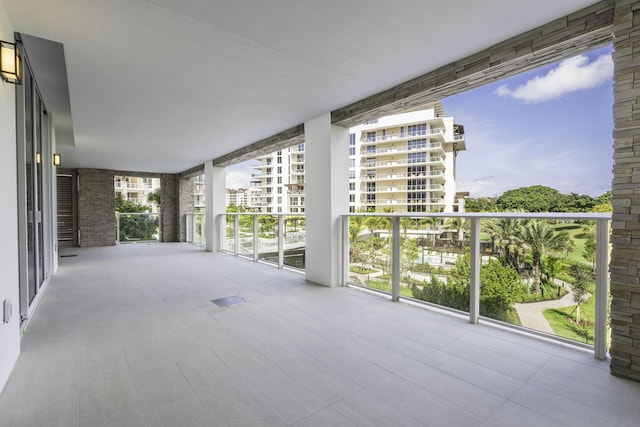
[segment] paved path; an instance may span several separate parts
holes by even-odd
[[[551,334],[555,334],[542,312],[547,309],[558,308],[575,305],[573,298],[573,293],[571,287],[565,284],[565,288],[569,291],[566,295],[559,299],[528,303],[517,303],[513,305],[520,319],[522,326]]]

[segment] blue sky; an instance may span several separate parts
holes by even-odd
[[[457,191],[470,191],[472,197],[497,196],[510,189],[539,184],[555,188],[562,193],[576,193],[598,196],[610,190],[612,177],[612,104],[613,100],[611,48],[607,47],[472,90],[443,99],[442,103],[446,114],[465,127],[467,150],[459,153],[457,160]],[[247,187],[251,171],[247,161],[227,168],[227,188]]]
[[[442,103],[447,116],[453,116],[456,123],[464,124],[467,150],[459,153],[457,163],[457,191],[470,191],[471,197],[496,196],[510,189],[539,184],[555,188],[562,193],[576,193],[597,196],[610,190],[612,177],[612,106],[613,102],[611,48],[603,48],[590,53],[443,99]]]

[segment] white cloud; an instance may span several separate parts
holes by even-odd
[[[250,184],[251,173],[242,171],[232,171],[226,174],[226,188],[234,189],[243,188],[249,188]]]
[[[600,55],[596,60],[589,62],[589,58],[585,55],[581,55],[561,61],[558,66],[549,71],[546,75],[535,77],[514,89],[509,88],[506,84],[499,87],[495,92],[498,95],[505,97],[509,96],[530,103],[537,103],[557,98],[572,92],[589,89],[599,86],[613,75],[613,64],[610,54]]]

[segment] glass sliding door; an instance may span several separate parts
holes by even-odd
[[[24,73],[24,84],[17,87],[17,131],[18,171],[19,175],[18,186],[20,209],[19,213],[20,259],[20,308],[22,319],[28,318],[30,309],[40,292],[47,276],[45,259],[51,256],[51,249],[45,246],[45,233],[50,232],[44,221],[44,191],[48,182],[44,175],[52,172],[51,157],[51,122],[28,62],[26,60],[23,67]]]

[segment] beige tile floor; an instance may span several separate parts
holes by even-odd
[[[610,376],[607,362],[594,360],[591,353],[486,325],[469,325],[466,320],[346,288],[326,288],[306,283],[302,275],[184,244],[139,244],[102,248],[67,249],[78,257],[61,258],[59,272],[52,280],[22,340],[22,355],[0,399],[0,426],[258,426],[262,425],[331,426],[640,426],[640,384]],[[225,308],[216,307],[210,300],[234,295],[244,298],[247,303]]]

